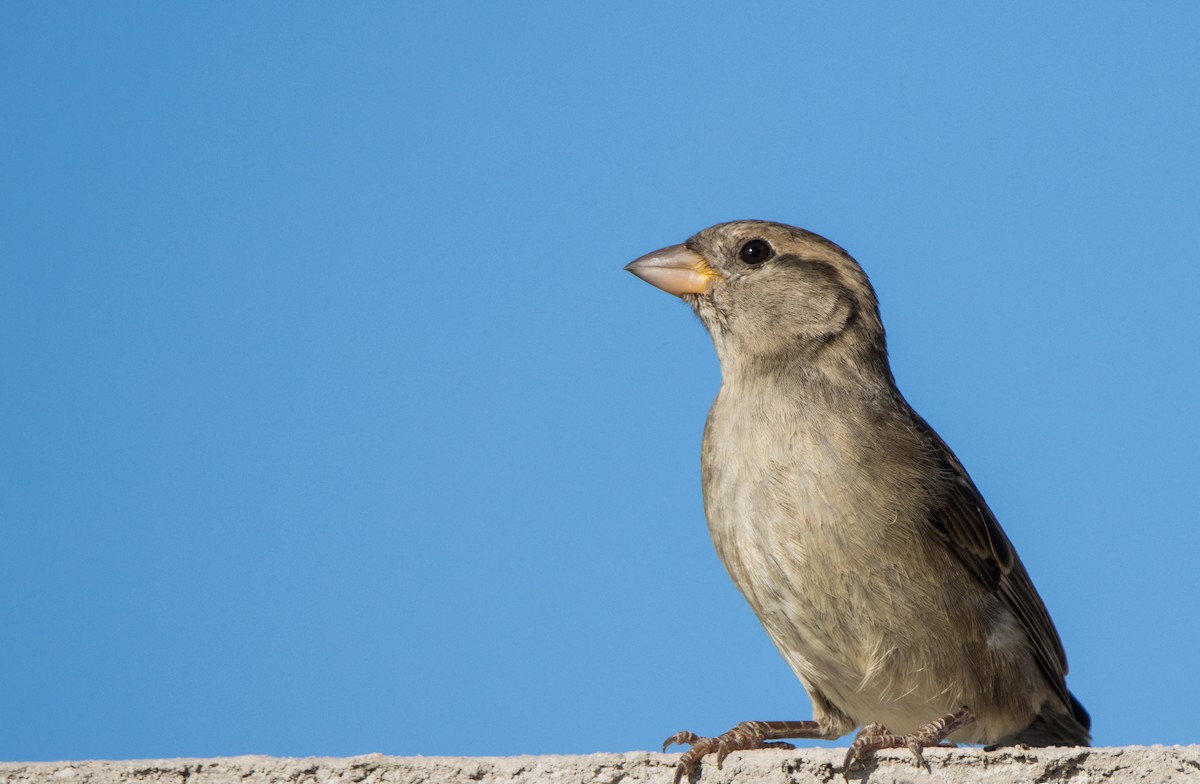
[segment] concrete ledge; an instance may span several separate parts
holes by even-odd
[[[115,784],[119,782],[190,784],[436,784],[456,782],[486,784],[670,784],[678,754],[633,753],[570,756],[468,757],[389,757],[378,754],[346,758],[283,758],[248,756],[226,758],[32,763],[0,763],[0,784]],[[977,784],[1030,784],[1048,782],[1159,784],[1165,782],[1200,782],[1200,745],[1164,747],[1006,749],[990,752],[974,749],[933,749],[926,752],[930,771],[915,768],[906,752],[881,752],[876,766],[850,780],[872,784]],[[832,784],[844,781],[838,771],[844,750],[813,748],[790,751],[766,750],[732,754],[719,772],[711,763],[694,774],[692,784]]]

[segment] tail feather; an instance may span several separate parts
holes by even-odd
[[[1024,744],[1031,746],[1088,746],[1091,742],[1090,728],[1091,720],[1087,711],[1073,694],[1068,693],[1070,704],[1065,711],[1060,708],[1056,710],[1047,705],[1028,727],[1003,741],[1000,745]]]

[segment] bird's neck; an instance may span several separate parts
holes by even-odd
[[[896,388],[885,350],[880,346],[840,341],[841,345],[811,343],[803,346],[792,346],[780,351],[746,350],[747,347],[716,344],[724,386],[738,388],[759,388],[764,391],[779,388],[793,390],[810,399],[830,396],[892,394]]]

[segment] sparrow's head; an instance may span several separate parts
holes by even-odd
[[[845,371],[847,363],[859,371],[881,372],[888,376],[884,333],[873,288],[858,263],[840,247],[818,235],[796,227],[764,221],[737,221],[719,224],[699,232],[685,242],[643,256],[626,266],[627,271],[691,304],[711,334],[725,373],[753,366],[778,369],[781,365],[831,371],[838,365]]]

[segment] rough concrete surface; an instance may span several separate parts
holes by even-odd
[[[678,755],[643,752],[570,756],[470,757],[390,757],[377,754],[346,758],[280,758],[256,756],[205,759],[0,763],[0,784],[113,784],[120,782],[191,784],[436,784],[456,782],[490,784],[671,784]],[[933,749],[926,752],[930,770],[915,768],[907,752],[881,752],[876,764],[849,780],[871,784],[965,784],[1005,784],[1059,782],[1119,784],[1200,781],[1200,745],[1163,747],[1001,749],[990,753],[977,749]],[[768,750],[731,754],[719,771],[710,763],[692,775],[691,784],[799,784],[843,782],[839,765],[845,750],[824,749]]]

